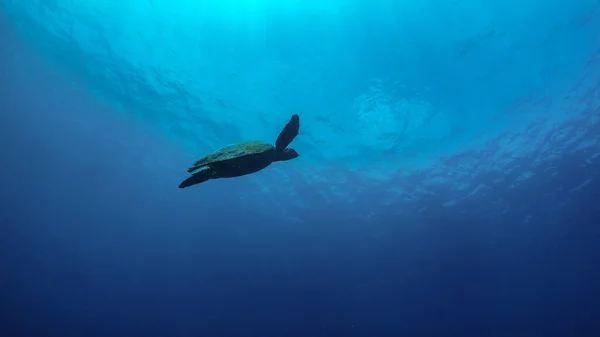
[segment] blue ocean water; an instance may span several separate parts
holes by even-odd
[[[153,0],[0,0],[0,337],[67,336],[205,336],[216,337],[491,336],[600,336],[600,14],[598,0],[552,1],[261,0],[177,1]],[[177,188],[189,166],[204,155],[226,145],[251,139],[273,142],[292,114],[300,114],[301,130],[293,145],[301,157],[240,178],[214,180],[183,190]]]

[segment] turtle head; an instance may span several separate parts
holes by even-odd
[[[277,156],[275,161],[285,161],[297,158],[299,155],[294,149],[290,148],[286,148],[281,151],[277,151]]]

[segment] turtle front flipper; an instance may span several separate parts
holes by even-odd
[[[300,125],[299,120],[299,116],[295,113],[280,133],[276,141],[276,150],[279,152],[286,148],[294,139],[298,134]]]

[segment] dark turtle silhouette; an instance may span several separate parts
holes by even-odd
[[[202,183],[211,179],[238,177],[259,171],[267,167],[273,162],[290,160],[298,157],[300,155],[293,149],[287,147],[294,139],[298,135],[300,124],[298,115],[294,114],[280,133],[274,146],[268,143],[256,141],[244,142],[225,147],[199,160],[191,167],[187,171],[192,175],[180,184],[178,188],[183,188]]]

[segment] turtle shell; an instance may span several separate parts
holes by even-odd
[[[194,166],[188,169],[190,173],[198,169],[203,166],[213,163],[243,158],[251,159],[253,157],[261,157],[260,155],[270,151],[274,151],[275,147],[273,145],[263,142],[253,141],[235,144],[228,146],[208,155],[194,163]]]

